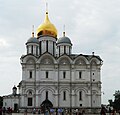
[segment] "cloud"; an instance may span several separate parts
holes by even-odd
[[[105,92],[104,101],[106,101],[108,97],[112,98],[112,93],[114,92],[115,88],[119,87],[119,76],[120,72],[118,68],[120,68],[120,44],[119,46],[120,40],[120,22],[119,24],[120,16],[120,0],[71,0],[73,1],[67,0],[61,0],[56,2],[55,0],[50,0],[52,1],[47,1],[48,3],[49,17],[52,23],[57,27],[58,31],[58,37],[62,36],[63,29],[63,25],[66,24],[66,34],[71,40],[73,44],[73,53],[91,54],[94,50],[96,55],[100,55],[104,62],[102,68],[102,80],[103,84],[102,85]],[[10,81],[10,86],[7,84],[5,90],[0,92],[6,94],[10,91],[15,82],[17,85],[21,77],[21,66],[19,65],[20,59],[19,61],[20,56],[26,52],[26,48],[25,44],[27,40],[31,37],[32,25],[35,25],[35,31],[39,25],[43,22],[45,14],[45,0],[41,1],[37,0],[31,0],[19,1],[14,0],[10,1],[0,1],[0,15],[1,13],[0,20],[0,52],[1,52],[0,56],[0,60],[1,66],[0,67],[1,79],[8,78],[7,81],[3,80],[4,84],[0,82],[1,88],[7,83]],[[111,85],[116,78],[117,80],[115,86]],[[11,81],[11,78],[15,81]]]
[[[10,45],[6,42],[8,41],[4,41],[6,40],[0,38],[0,47],[8,47]]]

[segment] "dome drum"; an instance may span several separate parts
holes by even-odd
[[[27,54],[39,55],[39,41],[36,37],[32,36],[34,37],[29,38],[26,44],[27,52]]]
[[[45,35],[44,37],[43,35],[38,38],[40,43],[40,41],[43,41],[48,40],[49,41],[56,42],[56,38],[55,40],[52,36]]]
[[[71,47],[71,44],[65,43],[64,43],[57,44],[57,47],[62,46],[67,46]]]

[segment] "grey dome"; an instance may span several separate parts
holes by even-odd
[[[15,85],[14,85],[13,89],[17,89]]]
[[[26,41],[28,42],[26,43],[35,43],[39,44],[39,42],[37,38],[36,37],[32,37]]]
[[[64,43],[72,44],[70,39],[68,37],[64,36],[60,38],[59,38],[57,42],[57,44]]]

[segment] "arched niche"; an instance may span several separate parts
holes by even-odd
[[[75,59],[73,63],[76,65],[85,65],[89,64],[88,59],[87,61],[86,57],[80,55],[76,58]]]
[[[45,54],[41,56],[37,62],[38,63],[46,65],[51,65],[55,63],[56,62],[53,56],[49,54]]]
[[[50,91],[53,95],[55,92],[55,90],[51,87],[42,87],[42,88],[38,90],[38,94],[42,94],[42,92],[46,91]]]
[[[75,94],[77,94],[77,92],[82,91],[86,94],[88,93],[88,90],[85,88],[80,87],[82,88],[77,87],[79,88],[75,88]]]
[[[31,55],[29,55],[25,56],[22,60],[22,63],[30,63],[28,64],[36,63],[37,59],[35,56]]]
[[[30,88],[26,90],[25,93],[26,94],[28,95],[26,96],[30,96],[34,95],[35,91],[31,88]]]
[[[32,58],[27,58],[29,59],[25,62],[28,64],[35,64],[35,60]]]
[[[95,57],[94,57],[90,60],[90,64],[93,65],[100,65],[101,64],[101,60]]]
[[[59,65],[68,65],[72,64],[72,62],[71,58],[67,57],[69,56],[64,55],[62,56],[59,58],[58,57],[58,61],[57,59]]]

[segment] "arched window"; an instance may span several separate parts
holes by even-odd
[[[32,97],[29,97],[28,100],[28,106],[32,106]]]
[[[33,55],[33,44],[31,47],[31,52]]]
[[[66,91],[63,91],[63,99],[65,102],[66,98]]]
[[[47,70],[46,73],[46,78],[48,78],[49,74]]]
[[[32,71],[29,71],[29,78],[32,78]]]
[[[67,72],[63,71],[63,79],[67,78],[66,77],[66,73]]]
[[[83,72],[79,71],[79,79],[83,78],[82,77],[82,73]]]
[[[82,91],[79,91],[79,101],[83,100],[82,99]]]
[[[48,91],[46,91],[46,99],[48,99]]]
[[[28,91],[30,92],[27,94],[32,95],[32,91]]]

